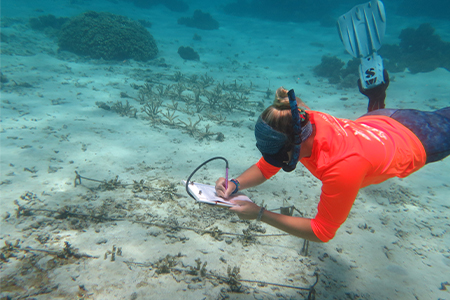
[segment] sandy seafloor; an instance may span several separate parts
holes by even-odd
[[[223,132],[225,140],[194,138],[179,128],[150,122],[136,100],[120,97],[121,92],[136,98],[139,92],[132,85],[144,85],[146,79],[163,85],[175,84],[171,76],[180,71],[186,77],[206,74],[216,80],[209,90],[219,83],[247,87],[249,101],[269,106],[265,92],[281,86],[294,89],[311,108],[354,120],[365,112],[367,101],[356,89],[339,89],[311,73],[324,54],[336,55],[346,61],[351,57],[344,51],[335,29],[320,27],[318,22],[295,24],[234,17],[223,14],[215,4],[191,3],[189,13],[174,13],[162,7],[144,11],[124,2],[97,1],[74,3],[50,1],[33,4],[24,0],[2,1],[2,32],[9,37],[7,43],[2,42],[1,71],[8,79],[1,89],[1,242],[2,246],[1,277],[1,297],[21,299],[305,299],[309,291],[248,281],[259,281],[306,288],[313,284],[317,272],[316,299],[450,299],[450,280],[449,159],[429,165],[405,179],[393,179],[360,191],[349,217],[334,239],[325,244],[310,243],[307,255],[302,255],[303,240],[281,232],[264,224],[240,221],[225,209],[197,205],[186,194],[181,182],[199,164],[213,156],[224,156],[230,161],[230,176],[236,176],[259,159],[253,135],[253,126],[263,107],[253,104],[254,115],[239,110],[214,112],[215,116],[227,117],[223,123],[204,116],[198,126],[203,132],[209,123],[211,132]],[[144,63],[132,61],[112,62],[82,58],[66,52],[58,53],[56,42],[42,33],[29,29],[28,18],[50,13],[59,16],[72,16],[89,9],[116,13],[153,22],[150,30],[160,48],[157,60]],[[428,73],[393,73],[386,106],[430,110],[448,105],[450,97],[450,73],[442,68]],[[264,202],[270,208],[293,205],[306,216],[314,217],[321,184],[300,165],[292,174],[280,173],[268,182],[245,193],[258,203]],[[430,21],[444,40],[450,41],[450,23],[443,21],[401,18],[391,15],[385,42],[396,43],[400,29]],[[209,12],[222,24],[219,30],[205,31],[177,25],[177,18],[190,15],[197,7]],[[126,100],[138,110],[136,119],[98,108],[96,102],[113,103]],[[197,173],[193,179],[211,184],[224,173],[223,161],[215,161]],[[75,171],[87,178],[110,181],[117,177],[123,185],[143,181],[143,185],[100,189],[99,183],[83,179],[81,185],[74,187]],[[177,54],[178,46],[191,46],[200,53],[201,61],[183,61]],[[241,292],[233,292],[228,268],[240,267]],[[267,232],[249,231],[257,237],[239,235],[256,225],[264,227]],[[178,110],[178,120],[197,120],[197,114],[188,115]],[[163,113],[173,101],[185,105],[182,100],[164,98]],[[205,231],[215,227],[226,233],[215,237]],[[195,269],[199,258],[201,266],[207,262],[203,271]],[[194,32],[202,36],[202,41],[193,41]]]

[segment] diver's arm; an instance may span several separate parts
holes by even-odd
[[[312,229],[311,224],[311,220],[308,218],[289,216],[268,211],[264,210],[261,220],[262,221],[270,225],[288,233],[295,236],[315,242],[322,242],[315,234]]]
[[[245,171],[239,176],[236,178],[239,182],[240,184],[239,188],[240,190],[252,187],[259,185],[263,183],[267,180],[264,176],[260,169],[255,164]]]
[[[239,185],[239,190],[241,190],[259,185],[266,181],[266,179],[260,170],[255,164],[245,171],[239,176],[235,179],[239,182],[240,186]],[[215,188],[218,196],[226,198],[230,196],[233,191],[235,190],[236,186],[233,182],[229,181],[228,184],[228,188],[225,192],[225,178],[221,177],[216,182]]]
[[[295,236],[315,242],[322,242],[315,234],[312,229],[311,224],[311,220],[307,218],[290,216],[285,215],[276,213],[270,211],[264,210],[262,216],[261,221],[262,221],[272,226]],[[261,208],[253,202],[245,201],[231,201],[239,205],[230,208],[229,210],[236,212],[241,219],[256,219],[259,213]]]

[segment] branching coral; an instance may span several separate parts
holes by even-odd
[[[232,268],[230,267],[232,266],[228,266],[227,270],[228,278],[226,279],[226,283],[229,285],[232,292],[241,292],[242,286],[242,285],[239,281],[239,280],[241,276],[239,275],[240,269],[240,267],[236,266]]]
[[[217,134],[218,133],[210,132],[209,130],[210,126],[208,123],[205,127],[205,132],[198,131],[197,133],[198,135],[198,140],[208,139],[209,140],[211,136],[213,136]]]
[[[162,100],[158,98],[152,101],[145,104],[142,108],[142,112],[145,112],[152,122],[158,122],[160,119],[158,115],[160,112],[160,108],[162,104]]]
[[[222,88],[220,85],[216,85],[215,89],[212,91],[207,91],[205,90],[204,94],[208,101],[210,107],[212,108],[216,108],[216,106],[220,103],[224,96],[222,93]]]
[[[139,91],[137,97],[133,97],[124,92],[121,93],[121,97],[134,99],[142,105],[140,110],[144,114],[143,118],[151,120],[151,125],[160,124],[179,129],[183,132],[200,141],[214,139],[221,142],[225,139],[224,133],[211,131],[211,125],[207,124],[203,130],[199,128],[202,120],[206,118],[222,126],[228,123],[223,113],[230,113],[234,110],[245,112],[249,116],[253,117],[257,110],[262,110],[261,101],[249,101],[249,94],[253,85],[248,86],[241,84],[236,80],[230,84],[224,82],[211,86],[215,82],[214,78],[206,73],[202,75],[193,74],[188,76],[178,71],[172,75],[165,77],[160,76],[155,80],[148,77],[143,85],[132,83],[130,87]],[[133,117],[135,114],[133,108],[128,102],[124,103],[118,102],[111,108],[123,115],[130,115],[129,111],[133,111]],[[171,84],[160,79],[165,78],[175,83]],[[186,119],[180,120],[181,115],[190,116]],[[198,120],[194,121],[194,116],[197,115]]]
[[[137,118],[136,113],[137,115],[137,109],[136,109],[132,106],[129,103],[127,99],[125,106],[121,101],[117,101],[116,103],[111,106],[111,110],[115,111],[117,113],[122,116],[127,116],[135,118]]]
[[[197,125],[203,120],[201,116],[198,116],[199,119],[197,121],[193,123],[190,117],[189,119],[188,117],[189,123],[190,124],[186,124],[188,123],[181,120],[179,120],[179,124],[181,124],[183,130],[193,137],[195,137],[198,132],[198,130]]]
[[[179,117],[175,115],[176,111],[177,110],[173,110],[171,113],[168,108],[166,112],[161,114],[168,120],[166,121],[168,125],[175,125],[175,119],[176,119]]]

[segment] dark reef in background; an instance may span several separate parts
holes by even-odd
[[[190,18],[188,17],[183,17],[178,19],[178,24],[185,25],[189,27],[191,27],[206,30],[211,30],[218,29],[219,27],[219,23],[208,13],[204,13],[200,10],[195,10],[193,15],[194,16]]]
[[[0,72],[0,83],[5,83],[9,82],[9,81],[6,76],[5,74],[4,76],[2,72]]]
[[[50,15],[46,15],[37,17],[33,17],[29,19],[29,23],[31,28],[35,30],[44,30],[48,28],[59,30],[60,30],[63,24],[67,22],[70,19],[66,17],[55,17],[54,15],[48,14]]]
[[[193,37],[193,40],[197,41],[201,41],[202,39],[202,37],[196,33],[195,33]]]
[[[156,5],[160,5],[160,4],[165,6],[170,10],[176,12],[184,12],[188,10],[189,8],[188,4],[185,1],[181,0],[131,0],[131,1],[135,6],[148,9]]]
[[[238,0],[224,6],[224,11],[229,14],[240,16],[254,17],[276,21],[293,22],[299,23],[306,21],[321,21],[321,24],[328,26],[330,19],[334,19],[333,26],[335,26],[336,16],[334,10],[343,4],[343,2],[348,3],[348,9],[361,2],[357,0],[336,1],[334,0],[323,0],[319,1],[315,0],[281,0],[277,1],[271,0]]]
[[[199,54],[196,52],[195,52],[193,48],[189,47],[180,46],[178,49],[178,53],[180,56],[182,58],[186,60],[192,60],[199,61],[200,59]]]
[[[429,24],[421,24],[417,29],[411,28],[407,28],[402,30],[399,36],[400,40],[400,45],[383,45],[379,52],[384,60],[384,65],[387,70],[391,72],[401,72],[408,68],[411,73],[425,72],[429,72],[441,67],[450,71],[450,42],[446,42],[441,40],[440,36],[434,33],[435,29]]]
[[[399,45],[384,44],[378,52],[382,56],[385,69],[392,73],[401,72],[408,68],[411,73],[430,72],[440,67],[450,71],[450,42],[446,42],[441,40],[440,36],[434,33],[435,29],[429,24],[421,24],[417,29],[411,28],[407,28],[402,30],[399,36],[401,41]],[[359,78],[358,69],[360,63],[359,59],[354,58],[348,62],[346,68],[344,62],[335,56],[323,56],[320,64],[314,67],[313,71],[316,76],[327,78],[329,83],[338,85],[343,88],[347,88],[356,87],[357,78]]]
[[[315,75],[320,77],[324,77],[328,79],[330,83],[339,83],[341,80],[340,74],[342,67],[346,64],[341,60],[336,57],[337,56],[330,57],[332,56],[322,56],[321,60],[321,64],[318,65],[314,67],[313,71]]]
[[[420,17],[427,16],[435,18],[446,19],[450,19],[450,2],[446,0],[413,0],[415,1],[408,0],[404,0],[400,2],[396,12],[400,15],[411,17]]]
[[[156,43],[152,35],[141,24],[126,17],[103,12],[88,11],[72,18],[62,26],[59,36],[58,43],[61,50],[66,50],[81,55],[89,56],[93,58],[102,58],[106,60],[117,60],[134,59],[138,61],[146,61],[156,57],[158,50]]]
[[[316,76],[323,77],[328,79],[329,83],[338,85],[342,88],[348,88],[357,87],[357,82],[359,74],[358,68],[361,60],[354,58],[348,62],[346,67],[344,69],[345,63],[335,56],[328,56],[324,55],[321,59],[321,64],[314,67],[313,71]]]
[[[0,30],[0,42],[3,42],[8,43],[9,41],[9,36],[8,36],[2,32]]]
[[[140,24],[147,28],[151,28],[152,27],[152,23],[150,21],[142,19],[138,19],[140,20],[137,20]]]

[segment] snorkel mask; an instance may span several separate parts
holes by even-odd
[[[281,132],[275,130],[271,127],[260,117],[259,118],[255,126],[255,136],[257,141],[256,145],[266,161],[270,164],[276,167],[281,167],[284,171],[289,172],[293,171],[295,169],[299,159],[300,150],[302,141],[307,139],[312,134],[312,126],[310,122],[301,127],[301,121],[306,118],[304,111],[298,109],[298,107],[294,91],[292,88],[288,93],[289,102],[292,116],[294,136],[291,142],[287,135]],[[292,150],[292,155],[290,161],[288,152]],[[284,162],[289,160],[289,163]]]

